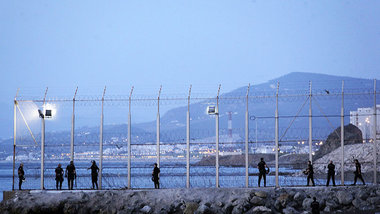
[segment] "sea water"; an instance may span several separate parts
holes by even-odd
[[[115,161],[111,162],[103,162],[102,181],[102,189],[125,189],[128,185],[128,171],[126,162]],[[182,162],[179,163],[171,161],[160,163],[160,188],[186,188],[186,163]],[[131,163],[131,188],[138,189],[155,188],[151,179],[153,167],[153,162],[140,161]],[[216,186],[216,170],[215,166],[197,166],[191,163],[190,170],[190,187],[195,188],[211,188]],[[245,167],[229,167],[221,166],[219,169],[219,187],[234,187],[241,188],[245,187]],[[26,180],[22,185],[22,189],[41,189],[41,176],[40,169],[41,163],[36,162],[24,163],[24,168]],[[74,189],[92,189],[91,176],[91,170],[87,169],[92,165],[87,161],[83,162],[77,161],[75,164],[77,172],[77,177],[74,183]],[[3,162],[0,162],[0,200],[3,196],[2,192],[12,190],[13,176],[12,170],[13,166],[12,162]],[[291,174],[298,171],[294,169],[281,167],[278,172],[286,174],[279,176],[279,186],[293,186],[306,185],[306,176],[295,176]],[[44,189],[56,189],[55,172],[58,162],[46,162],[44,168]],[[249,167],[249,187],[258,187],[258,169],[254,167]],[[267,186],[275,186],[275,173],[273,169],[267,176]],[[17,173],[18,165],[15,165],[14,189],[18,189],[18,178]],[[315,179],[316,185],[323,185],[327,181],[324,179]],[[67,179],[65,176],[62,189],[67,189]],[[61,163],[64,171],[68,163]],[[261,184],[263,187],[263,180]]]

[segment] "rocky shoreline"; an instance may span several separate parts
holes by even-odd
[[[16,191],[13,197],[0,203],[0,213],[60,213],[64,214],[77,213],[108,213],[112,214],[135,213],[229,213],[235,214],[242,213],[282,213],[287,214],[310,213],[312,198],[316,197],[320,205],[321,213],[374,213],[380,211],[380,185],[366,186],[321,187],[275,188],[271,187],[263,188],[218,188],[196,189],[171,189],[149,190],[98,190],[54,191]]]

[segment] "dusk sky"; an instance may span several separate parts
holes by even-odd
[[[221,83],[224,92],[252,83],[261,83],[291,72],[308,72],[366,78],[380,78],[380,1],[366,0],[343,0],[339,1],[323,0],[314,1],[302,0],[244,0],[148,1],[33,1],[22,0],[18,1],[0,1],[0,68],[1,72],[0,105],[11,105],[17,88],[32,93],[42,92],[45,87],[61,89],[71,97],[77,85],[82,89],[97,88],[100,94],[105,84],[109,88],[115,88],[128,94],[130,87],[155,89],[150,92],[155,94],[160,85],[171,89],[192,84],[217,89],[217,84]],[[2,111],[1,118],[6,117]]]

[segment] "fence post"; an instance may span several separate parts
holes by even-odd
[[[41,190],[45,189],[44,188],[44,163],[45,147],[45,120],[43,116],[41,119]]]
[[[277,83],[276,98],[276,102],[275,119],[275,186],[278,187],[279,187],[279,166],[278,159],[279,141],[279,120],[278,105],[279,87],[279,82]]]
[[[127,168],[128,174],[128,189],[131,189],[131,98],[133,91],[134,87],[132,86],[129,98],[129,105],[128,122],[128,156],[128,170]]]
[[[75,123],[75,100],[78,88],[78,86],[75,91],[75,93],[73,99],[73,109],[72,113],[71,130],[71,142],[70,149],[71,147],[70,152],[70,160],[73,161],[74,161],[74,139]]]
[[[106,90],[106,86],[104,89],[102,98],[101,103],[101,113],[100,130],[100,141],[99,156],[100,154],[99,161],[99,189],[102,189],[102,179],[103,163],[102,165],[103,159],[103,133],[104,115],[103,113],[104,109],[104,98]]]
[[[249,94],[250,84],[248,84],[246,96],[246,104],[245,123],[245,172],[245,185],[247,189],[249,186],[249,124],[248,120],[249,114],[248,112],[249,108]]]
[[[219,185],[219,95],[221,86],[219,83],[218,91],[216,99],[216,116],[215,114],[216,122],[216,155],[215,153],[216,161],[216,186],[218,189]]]
[[[42,112],[42,115],[40,115],[41,119],[41,190],[45,189],[44,188],[44,165],[45,147],[45,112]],[[43,108],[45,108],[45,104],[47,92],[48,92],[48,88],[46,88],[46,89],[43,101]]]
[[[312,83],[313,82],[309,81],[309,160],[310,160],[312,164],[313,163],[312,158]]]
[[[12,190],[14,190],[15,172],[15,162],[16,146],[16,142],[17,132],[16,134],[17,128],[17,115],[16,106],[18,105],[17,100],[18,91],[17,89],[16,95],[14,99],[14,115],[13,138],[13,165],[12,182]]]
[[[344,131],[344,79],[342,82],[342,92],[341,97],[342,95],[341,102],[341,137],[340,135],[341,141],[341,185],[345,186],[344,185],[344,136],[345,138]]]
[[[374,79],[374,105],[373,122],[373,145],[374,149],[373,150],[374,168],[374,179],[373,183],[376,184],[377,184],[377,112],[376,95],[376,79]]]
[[[162,88],[162,86],[160,86],[160,87],[157,100],[157,128],[156,132],[157,138],[157,152],[156,150],[157,156],[157,164],[159,168],[160,166],[160,113],[159,109],[160,105],[159,105],[160,100],[160,96]]]
[[[189,188],[190,188],[190,101],[191,91],[192,85],[190,85],[188,97],[188,101],[187,116],[186,141],[186,165],[187,163],[186,172],[186,187]]]

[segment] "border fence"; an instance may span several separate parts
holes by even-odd
[[[54,92],[47,88],[41,97],[24,96],[18,91],[14,101],[13,190],[17,173],[17,164],[24,162],[27,180],[23,188],[36,189],[55,189],[54,170],[59,162],[64,167],[73,159],[77,169],[76,189],[86,189],[91,188],[90,161],[95,159],[100,169],[99,176],[99,189],[152,188],[151,175],[154,162],[161,168],[160,180],[162,188],[221,187],[250,187],[257,186],[257,163],[260,157],[264,157],[270,171],[267,177],[267,186],[297,186],[306,184],[306,176],[301,173],[307,166],[307,160],[312,161],[315,168],[315,180],[317,185],[326,185],[326,165],[333,159],[336,166],[336,183],[343,186],[352,181],[354,168],[353,159],[360,159],[367,183],[378,183],[379,168],[378,149],[379,131],[378,117],[380,107],[377,103],[379,91],[375,80],[348,80],[275,82],[254,86],[249,85],[227,93],[221,93],[221,85],[215,88],[215,93],[200,89],[200,94],[191,86],[182,95],[165,93],[165,87],[160,87],[154,95],[139,95],[133,86],[125,95],[108,95],[106,86],[99,96],[81,94],[77,87],[72,97],[54,97]],[[359,143],[347,145],[352,133],[347,133],[345,127],[351,123],[361,130]],[[315,155],[323,147],[331,148],[329,160],[325,158],[316,159]],[[336,140],[329,141],[329,136]]]

